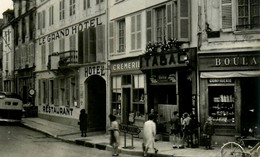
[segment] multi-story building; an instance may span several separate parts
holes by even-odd
[[[106,86],[107,82],[106,61],[106,32],[107,14],[106,10],[107,2],[103,0],[98,0],[94,1],[86,0],[79,1],[73,0],[37,0],[37,13],[36,36],[36,89],[37,95],[36,103],[38,107],[39,117],[70,125],[77,125],[78,120],[81,109],[85,109],[88,114],[88,130],[105,130],[107,125],[106,120],[107,111],[106,108]]]
[[[3,14],[4,26],[3,24],[2,31],[2,48],[3,52],[1,56],[2,56],[2,60],[1,64],[2,68],[2,79],[1,83],[3,88],[2,91],[9,92],[14,92],[14,61],[13,63],[14,57],[14,30],[11,23],[14,17],[14,12],[15,11],[7,9]]]
[[[237,1],[233,0],[225,0],[219,1],[211,0],[205,1],[201,0],[199,8],[200,10],[199,34],[198,57],[198,70],[199,72],[198,79],[200,86],[199,90],[200,100],[200,119],[203,124],[208,116],[212,116],[216,127],[216,140],[221,141],[226,140],[228,136],[232,137],[236,134],[246,135],[250,129],[253,131],[255,127],[260,127],[260,107],[259,94],[260,72],[260,14],[259,10],[260,4],[259,0],[241,0]],[[223,138],[218,138],[222,136]]]
[[[21,96],[24,104],[30,103],[34,105],[34,97],[29,95],[29,90],[35,90],[35,77],[34,73],[35,67],[35,57],[34,59],[35,51],[34,39],[35,33],[35,1],[33,0],[23,1],[25,0],[13,0],[14,4],[14,21],[13,19],[12,24],[14,31],[14,67],[15,73],[14,71],[15,87],[15,92]]]
[[[3,78],[2,74],[3,72],[2,66],[3,58],[3,43],[4,41],[2,32],[2,28],[4,24],[4,20],[2,19],[0,19],[0,68],[1,66],[0,71],[0,91],[3,91],[3,85],[2,84],[3,80],[2,82]]]
[[[109,4],[109,28],[108,41],[109,45],[108,56],[110,64],[111,77],[110,80],[110,95],[111,99],[110,104],[110,111],[117,115],[117,119],[123,123],[136,125],[141,128],[152,108],[158,113],[159,122],[157,130],[161,133],[169,132],[169,122],[172,117],[174,111],[179,111],[181,114],[185,112],[192,113],[197,115],[196,93],[197,89],[196,74],[196,65],[198,17],[198,1],[194,0],[159,0],[155,1],[141,0],[130,0],[126,1],[122,0],[112,0]]]

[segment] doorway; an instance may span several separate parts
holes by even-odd
[[[241,123],[242,133],[248,134],[249,128],[251,128],[252,129],[257,126],[258,128],[260,125],[260,96],[259,98],[260,90],[260,85],[259,87],[260,81],[260,77],[254,77],[250,78],[241,78],[241,83],[240,81],[241,87],[241,107],[242,105],[241,112]]]
[[[122,107],[123,115],[122,120],[123,124],[128,124],[128,120],[130,111],[130,104],[131,106],[130,101],[131,103],[130,98],[131,95],[130,90],[131,92],[130,88],[123,88],[123,95],[122,104],[123,102]]]
[[[104,131],[106,128],[106,85],[105,81],[102,77],[97,75],[93,75],[88,78],[85,83],[86,91],[85,107],[87,110],[88,116],[87,125],[88,131]]]

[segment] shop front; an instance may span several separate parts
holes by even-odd
[[[157,115],[158,119],[158,125],[157,130],[159,134],[169,135],[170,131],[170,121],[173,115],[173,111],[178,111],[181,115],[186,112],[190,114],[197,116],[196,97],[196,73],[195,62],[196,50],[192,49],[188,49],[186,50],[161,52],[147,53],[141,56],[140,57],[140,68],[146,76],[148,106],[147,107],[147,114],[150,114],[151,110],[153,109]]]
[[[145,113],[147,113],[147,102],[146,97],[147,93],[145,83],[146,79],[144,74],[140,70],[140,62],[138,57],[131,58],[127,58],[118,60],[111,61],[111,97],[112,95],[111,102],[111,112],[116,116],[119,123],[135,125],[139,127],[143,127],[143,124],[145,120]]]
[[[209,54],[199,54],[199,65],[200,97],[200,120],[203,125],[209,116],[213,117],[214,124],[216,129],[216,136],[228,136],[233,137],[237,134],[242,135],[248,135],[250,131],[260,126],[260,100],[259,96],[260,84],[260,52],[231,52],[233,53]],[[219,138],[217,140],[221,143],[223,139]]]

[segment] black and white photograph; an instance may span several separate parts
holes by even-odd
[[[260,0],[0,0],[0,157],[141,157],[260,157]]]

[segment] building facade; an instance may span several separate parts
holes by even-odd
[[[134,0],[128,1],[111,0],[109,4],[109,28],[108,41],[109,45],[108,54],[111,75],[110,80],[110,111],[115,114],[120,122],[127,124],[134,124],[141,128],[152,108],[157,112],[159,121],[158,130],[160,134],[169,133],[169,122],[172,117],[174,111],[179,111],[181,114],[185,112],[192,113],[197,115],[196,93],[197,89],[196,74],[197,35],[198,13],[198,5],[197,1],[184,0],[169,1],[171,0],[143,1]]]
[[[4,24],[2,28],[2,48],[3,52],[2,57],[2,81],[1,81],[3,89],[2,90],[2,91],[9,92],[14,92],[14,61],[13,63],[14,57],[14,29],[13,29],[11,21],[13,20],[14,16],[14,11],[12,10],[8,10],[4,12],[3,15]]]
[[[216,127],[216,140],[221,142],[225,139],[220,137],[232,137],[236,134],[247,135],[250,128],[252,130],[260,125],[259,121],[260,105],[259,97],[260,69],[260,45],[259,40],[260,36],[259,31],[260,22],[259,19],[260,15],[259,11],[260,1],[236,1],[232,0],[222,1],[217,1],[211,0],[209,1],[201,1],[199,6],[201,14],[200,21],[200,30],[198,50],[198,79],[200,87],[199,89],[200,101],[200,119],[203,124],[208,116],[212,116]]]
[[[79,1],[71,0],[66,0],[52,1],[42,0],[37,2],[36,47],[36,85],[37,97],[36,101],[38,106],[39,116],[50,120],[76,126],[79,118],[80,110],[85,109],[88,114],[88,131],[105,130],[107,126],[106,119],[107,112],[106,107],[106,86],[107,82],[106,61],[106,26],[107,20],[106,9],[107,3],[103,0],[92,1],[88,0]]]
[[[13,0],[14,5],[14,19],[12,22],[12,26],[14,30],[14,76],[15,88],[15,92],[21,96],[24,104],[34,104],[34,97],[29,96],[28,91],[35,88],[35,77],[34,73],[35,67],[35,57],[34,59],[35,51],[34,39],[35,31],[35,0],[28,1],[18,0]]]

